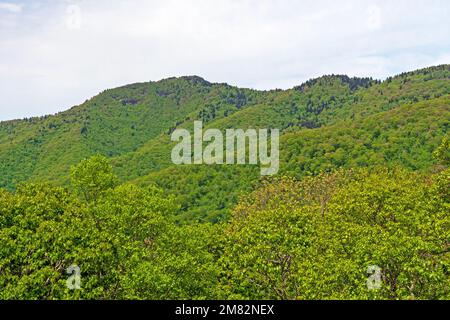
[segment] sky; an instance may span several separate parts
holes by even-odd
[[[350,76],[369,76],[380,79],[403,72],[450,62],[450,0],[179,0],[130,0],[126,1],[88,0],[0,0],[0,120],[12,119],[56,113],[77,105],[106,89],[137,82],[154,81],[173,76],[198,75],[211,82],[226,82],[233,85],[258,89],[290,88],[312,78],[327,74],[346,74]]]

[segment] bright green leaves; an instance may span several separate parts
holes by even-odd
[[[297,299],[300,295],[299,288],[300,274],[307,268],[304,263],[310,253],[310,249],[315,238],[315,232],[312,221],[315,217],[296,211],[292,212],[282,205],[276,209],[272,209],[253,212],[243,218],[234,219],[228,228],[224,251],[221,262],[227,272],[222,285],[225,292],[230,291],[228,298],[275,299]]]
[[[112,167],[109,162],[109,160],[105,157],[97,155],[82,161],[71,169],[71,179],[72,185],[78,194],[84,198],[88,202],[97,200],[103,192],[114,187],[117,183],[117,177],[112,172]]]
[[[381,170],[368,175],[358,176],[335,196],[330,204],[330,236],[340,235],[341,239],[337,243],[337,247],[344,253],[333,258],[357,262],[356,268],[348,271],[352,274],[358,274],[364,266],[377,265],[382,269],[383,287],[376,293],[361,287],[357,296],[365,298],[410,299],[420,298],[431,299],[441,298],[449,293],[445,285],[448,277],[442,263],[442,256],[435,252],[445,249],[444,230],[437,225],[449,224],[450,216],[442,214],[440,208],[444,203],[442,198],[435,196],[427,186],[425,181],[417,175],[400,170]]]
[[[132,185],[124,185],[114,188],[115,178],[111,173],[109,163],[103,158],[96,157],[83,162],[73,170],[74,185],[84,195],[82,200],[72,195],[66,189],[42,185],[21,185],[13,195],[5,191],[0,191],[0,239],[2,243],[0,250],[0,298],[11,299],[113,299],[125,297],[123,287],[128,277],[144,260],[153,263],[156,240],[166,231],[168,222],[167,217],[175,208],[171,197],[164,197],[160,190],[152,188],[142,189]],[[79,266],[81,270],[81,290],[69,290],[65,282],[69,277],[65,270],[72,265]]]
[[[175,200],[156,188],[143,188],[128,184],[117,186],[109,164],[102,156],[83,161],[71,171],[77,195],[65,189],[43,184],[20,185],[14,194],[0,189],[0,298],[9,299],[335,299],[450,299],[450,236],[449,169],[444,169],[429,177],[401,169],[366,169],[340,170],[298,180],[289,177],[265,179],[257,190],[240,200],[230,221],[226,223],[176,224],[172,214],[179,209]],[[65,282],[69,277],[65,270],[71,265],[79,266],[81,271],[81,290],[70,290]]]
[[[450,136],[448,135],[443,138],[441,145],[437,148],[433,154],[434,158],[439,161],[442,165],[449,166],[450,164]]]
[[[361,170],[350,172],[339,172],[297,182],[290,179],[283,179],[267,184],[238,206],[226,233],[223,256],[220,261],[225,274],[221,280],[220,292],[224,298],[280,299],[440,299],[449,297],[449,254],[448,249],[450,224],[449,203],[423,177],[401,170],[389,170],[382,169],[371,172]],[[379,290],[370,290],[367,285],[370,274],[368,270],[379,267],[381,281]]]
[[[76,247],[72,245],[76,238],[74,233],[80,225],[75,227],[77,200],[73,198],[63,188],[56,188],[45,185],[21,185],[13,196],[4,197],[0,203],[2,217],[6,217],[0,228],[0,237],[2,245],[0,247],[0,298],[8,299],[17,298],[22,299],[55,298],[62,297],[60,293],[63,292],[65,283],[60,281],[61,276],[67,263],[74,258],[72,250]]]
[[[223,225],[196,224],[180,226],[172,225],[168,227],[163,235],[156,241],[152,255],[140,261],[138,265],[125,279],[125,285],[126,298],[149,299],[210,299],[215,297],[215,290],[220,271],[217,265]]]

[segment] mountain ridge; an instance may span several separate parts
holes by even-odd
[[[168,77],[157,80],[152,80],[148,81],[131,83],[122,85],[112,88],[105,89],[92,97],[87,99],[83,103],[75,105],[65,110],[59,111],[55,113],[36,116],[27,117],[3,120],[0,120],[0,124],[11,122],[27,121],[33,119],[38,119],[60,115],[62,113],[68,112],[76,108],[106,92],[118,89],[129,88],[134,86],[152,84],[156,84],[176,80],[184,80],[195,83],[202,83],[209,86],[214,85],[222,85],[234,88],[238,88],[252,90],[260,92],[285,91],[294,89],[301,90],[302,86],[307,86],[320,80],[325,78],[347,78],[354,81],[362,80],[363,82],[371,81],[380,83],[397,78],[424,72],[430,72],[448,68],[450,64],[441,64],[434,66],[421,68],[413,71],[403,72],[393,76],[389,76],[384,80],[367,77],[349,76],[345,74],[327,74],[309,79],[298,85],[294,85],[293,87],[285,89],[274,88],[272,89],[263,90],[247,87],[241,87],[229,84],[225,82],[210,82],[203,77],[198,75],[189,75],[174,77]]]
[[[177,189],[177,183],[157,174],[163,172],[180,175],[187,174],[197,178],[204,185],[195,187],[193,195],[180,195],[183,208],[207,219],[221,219],[227,216],[226,212],[237,199],[239,191],[247,191],[259,179],[250,168],[233,168],[234,172],[221,168],[225,171],[218,175],[213,167],[184,169],[174,168],[170,160],[170,152],[174,143],[170,141],[170,133],[177,128],[192,129],[193,120],[202,120],[205,128],[216,128],[222,130],[229,128],[280,128],[282,141],[291,136],[298,142],[306,137],[321,147],[308,146],[310,154],[305,154],[296,143],[281,146],[282,162],[289,170],[282,167],[281,172],[300,177],[352,163],[356,165],[392,164],[398,162],[389,154],[406,146],[407,135],[424,136],[428,130],[433,133],[433,138],[414,148],[420,154],[430,151],[447,131],[450,88],[450,65],[441,65],[403,73],[383,81],[339,75],[331,75],[315,78],[291,89],[262,91],[209,82],[198,76],[173,77],[154,82],[136,83],[105,90],[82,104],[54,115],[0,122],[0,187],[13,189],[22,182],[31,181],[39,182],[44,181],[67,187],[70,167],[82,160],[98,153],[110,158],[116,173],[123,182],[129,181],[147,184],[158,184],[170,193],[185,192]],[[416,120],[420,128],[380,127],[373,118],[391,124],[391,119],[376,115],[396,115],[391,110],[403,110],[404,118]],[[366,154],[373,154],[373,161],[360,152],[353,153],[352,147],[372,143],[372,136],[382,136],[385,131],[398,140],[383,142]],[[229,185],[222,188],[230,192],[211,207],[210,193],[207,188],[221,192],[212,185],[215,178],[229,179]],[[406,167],[427,169],[433,163],[429,155],[419,158],[407,151],[403,159]],[[344,148],[329,147],[341,137],[333,135],[333,130],[341,133],[352,143],[344,143]],[[343,129],[362,124],[361,138],[348,133]],[[358,160],[345,159],[344,155],[354,153]],[[328,137],[325,144],[321,143],[321,134]],[[414,117],[414,112],[422,113],[423,119]],[[183,181],[181,176],[168,178]],[[213,213],[209,216],[204,213],[208,210]],[[286,154],[297,154],[289,158]],[[231,190],[235,184],[237,192]],[[435,114],[441,111],[441,118]],[[197,181],[189,178],[191,184]]]

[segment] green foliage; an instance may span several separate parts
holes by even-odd
[[[43,185],[21,185],[13,195],[2,190],[0,208],[1,215],[0,236],[2,243],[0,251],[0,298],[7,299],[115,299],[126,297],[127,293],[123,289],[128,280],[128,275],[146,261],[153,261],[156,240],[166,231],[169,220],[165,217],[174,210],[173,199],[161,196],[160,189],[143,189],[130,185],[124,185],[109,189],[99,194],[95,202],[80,200],[65,189]],[[71,265],[80,265],[82,277],[81,290],[69,290],[65,283],[68,276],[65,270]]]
[[[0,122],[0,187],[13,188],[23,181],[46,181],[61,185],[69,185],[68,175],[70,167],[91,156],[100,154],[112,159],[116,172],[122,181],[130,181],[171,166],[170,155],[171,143],[168,135],[177,127],[191,128],[194,120],[202,119],[211,127],[222,129],[231,128],[278,128],[285,132],[296,132],[316,128],[324,128],[334,124],[347,125],[344,121],[357,123],[370,115],[381,114],[398,107],[448,96],[450,88],[448,84],[450,72],[449,65],[443,65],[400,75],[382,82],[367,79],[349,78],[345,76],[327,76],[315,79],[299,87],[288,90],[258,91],[233,87],[225,84],[210,83],[198,77],[186,77],[165,79],[157,82],[139,83],[105,91],[82,104],[64,112],[51,116],[4,122]]]
[[[140,261],[137,267],[130,273],[125,281],[124,288],[126,292],[126,298],[143,299],[212,299],[220,270],[217,268],[218,247],[220,243],[221,225],[194,224],[185,226],[171,225],[155,243],[155,249],[152,255],[152,259]]]
[[[441,145],[437,148],[433,154],[434,158],[444,165],[450,165],[450,141],[449,136],[446,136],[442,141]]]
[[[340,170],[298,180],[292,178],[266,179],[258,189],[241,199],[228,223],[177,224],[173,219],[177,201],[154,187],[144,188],[129,184],[99,188],[95,185],[95,197],[79,197],[66,189],[43,184],[21,184],[13,194],[0,188],[0,299],[328,299],[450,299],[450,223],[449,170],[445,169],[431,176],[409,172],[403,169]],[[73,169],[74,180],[80,175],[84,181],[92,181],[101,174],[111,177],[111,167],[104,158],[95,157],[84,161]],[[81,289],[73,290],[67,287],[67,268],[73,264],[81,268]],[[375,265],[381,269],[381,285],[377,290],[369,290],[367,269]]]
[[[436,184],[429,185],[421,176],[400,170],[389,171],[384,169],[371,172],[361,171],[332,174],[298,182],[282,179],[259,190],[237,208],[227,229],[224,253],[220,261],[225,272],[220,284],[220,297],[234,299],[448,299],[450,295],[449,251],[450,231],[449,201],[435,190]],[[367,271],[370,266],[378,266],[381,270],[381,287],[377,290],[368,290],[367,283],[369,275]],[[324,196],[317,198],[317,189],[321,189]],[[325,202],[327,209],[325,215],[323,208]]]
[[[399,75],[382,82],[334,75],[317,78],[290,90],[257,91],[210,83],[198,77],[184,77],[131,85],[106,91],[78,106],[57,115],[0,123],[0,188],[0,217],[0,299],[405,299],[450,299],[450,248],[449,93],[450,66],[444,65]],[[280,178],[261,178],[258,166],[173,166],[170,160],[170,133],[177,128],[192,129],[192,122],[198,119],[204,120],[205,128],[280,128]],[[75,264],[81,268],[81,290],[67,288],[67,268]],[[370,266],[380,268],[381,286],[376,290],[368,290]]]
[[[319,128],[286,133],[280,137],[280,173],[298,178],[317,175],[322,172],[343,168],[371,167],[380,166],[392,167],[399,166],[412,170],[428,171],[435,162],[432,156],[433,152],[439,145],[443,137],[448,130],[450,115],[448,96],[437,99],[399,106],[391,110],[368,116],[358,122],[346,121],[336,124]],[[178,197],[182,205],[179,214],[180,220],[193,221],[209,221],[213,222],[226,220],[229,216],[231,207],[236,204],[241,194],[249,191],[260,182],[259,168],[252,166],[174,166],[159,170],[134,181],[141,185],[156,184],[168,192]]]
[[[78,194],[82,196],[87,202],[97,200],[102,193],[114,187],[117,182],[117,177],[112,172],[112,167],[106,157],[100,156],[96,156],[82,161],[71,169],[71,179],[72,185]]]

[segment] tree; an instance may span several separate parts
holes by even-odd
[[[439,161],[442,165],[449,166],[450,164],[450,141],[449,136],[445,136],[442,141],[441,145],[437,148],[433,154],[434,158]]]
[[[118,181],[117,177],[112,172],[112,167],[106,157],[97,155],[84,160],[77,165],[71,168],[71,179],[72,185],[76,192],[86,200],[89,202],[97,200],[103,192],[116,186]]]
[[[119,299],[127,296],[124,288],[131,274],[135,274],[138,266],[145,262],[153,263],[157,240],[167,229],[171,219],[167,219],[175,208],[172,197],[164,196],[157,188],[141,188],[131,185],[124,185],[113,188],[106,188],[112,183],[104,183],[102,187],[94,184],[84,193],[93,196],[79,198],[65,189],[44,184],[24,184],[18,187],[15,193],[0,190],[0,268],[0,299]],[[107,169],[102,160],[99,164],[94,160],[90,163],[84,162],[73,171],[76,178],[78,172],[83,172],[83,179],[76,181],[98,181],[99,175],[95,168]],[[81,290],[72,290],[67,285],[68,275],[65,270],[73,266],[81,271]],[[111,177],[107,170],[100,170],[104,177]],[[95,177],[89,176],[90,171]]]
[[[450,221],[448,197],[442,191],[443,180],[440,174],[431,183],[420,175],[399,169],[378,169],[371,171],[361,169],[339,174],[333,173],[296,182],[291,179],[284,179],[266,184],[238,206],[225,233],[224,253],[220,260],[223,276],[220,281],[219,291],[222,298],[243,299],[444,299],[449,297]],[[380,270],[380,281],[378,290],[372,290],[366,285],[369,278],[368,270]],[[324,199],[326,199],[326,214],[323,215]],[[328,185],[323,181],[332,181],[333,187]],[[317,188],[323,188],[318,192],[309,192]]]

